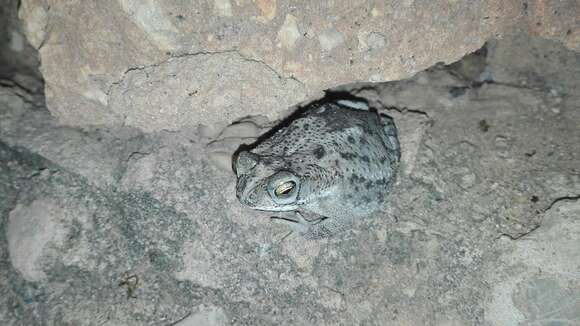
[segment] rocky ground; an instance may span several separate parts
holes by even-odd
[[[142,57],[105,57],[97,55],[63,61],[70,49],[61,44],[94,45],[108,34],[91,24],[105,15],[81,16],[94,33],[81,40],[83,29],[62,31],[63,18],[80,19],[78,5],[61,2],[23,1],[19,9],[29,40],[39,50],[46,83],[47,105],[37,91],[43,87],[33,68],[0,70],[0,289],[0,325],[522,325],[580,325],[580,54],[574,52],[576,29],[564,33],[566,40],[543,39],[519,34],[491,40],[479,50],[449,65],[436,64],[401,81],[374,83],[363,73],[367,66],[387,75],[395,64],[356,52],[352,71],[337,75],[336,88],[385,106],[399,128],[403,154],[400,176],[380,215],[357,222],[351,230],[327,240],[306,241],[269,220],[269,214],[245,209],[236,200],[230,154],[242,143],[251,143],[303,100],[315,98],[333,76],[323,68],[348,55],[349,35],[367,35],[356,45],[385,51],[396,44],[364,32],[339,32],[340,20],[325,29],[275,1],[256,1],[256,13],[230,1],[215,1],[211,7],[221,31],[212,40],[179,38],[182,29],[171,29],[198,9],[177,13],[172,24],[129,1],[117,1],[123,10],[116,13],[107,1],[87,5],[86,12],[112,12],[112,19],[130,11],[136,29],[108,35]],[[282,45],[262,54],[209,46],[218,40],[235,45],[248,37],[249,29],[237,15],[240,11],[269,27],[256,30],[255,42],[271,32]],[[276,63],[283,48],[310,53],[316,42],[326,56],[295,65]],[[1,42],[5,67],[34,66],[34,58],[17,61],[5,53],[31,50]],[[141,40],[141,29],[160,51],[157,58],[135,47]],[[370,6],[368,17],[399,17],[405,14]],[[436,51],[408,74],[440,60]],[[555,8],[564,14],[558,23],[565,27],[570,11]],[[465,48],[455,48],[451,57],[466,53]],[[537,12],[539,4],[531,3],[525,10]],[[104,57],[120,66],[101,64]],[[508,23],[508,17],[490,18]],[[45,22],[34,29],[30,22]]]

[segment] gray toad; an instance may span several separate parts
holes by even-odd
[[[318,239],[331,236],[349,227],[355,218],[368,216],[379,208],[395,180],[400,157],[400,148],[397,136],[397,131],[392,119],[368,108],[366,102],[354,102],[349,99],[314,103],[304,108],[291,122],[260,142],[251,151],[242,151],[234,158],[234,167],[237,177],[236,193],[241,203],[256,210],[283,212],[295,212],[292,216],[276,217],[280,221],[285,222],[307,239]]]

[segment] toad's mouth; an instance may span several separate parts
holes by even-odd
[[[298,209],[295,205],[291,205],[293,206],[286,206],[268,207],[256,206],[252,207],[253,209],[261,211],[276,212],[289,212],[294,211]]]

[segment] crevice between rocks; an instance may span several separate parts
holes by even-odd
[[[430,118],[429,114],[425,111],[416,109],[409,109],[406,107],[401,107],[401,108],[393,106],[387,106],[386,105],[385,110],[393,110],[398,112],[402,114],[408,113],[417,114],[423,116],[428,119]]]
[[[576,195],[564,196],[558,197],[551,201],[551,202],[542,212],[545,214],[551,210],[558,203],[565,201],[570,201],[572,202],[580,200],[580,194]],[[529,235],[541,227],[542,224],[541,221],[536,224],[532,225],[528,231],[515,235],[503,232],[499,236],[499,238],[506,237],[512,240],[518,240],[525,236]]]
[[[550,210],[558,203],[564,201],[576,201],[580,200],[580,194],[576,195],[566,196],[559,197],[555,199],[548,205],[546,209],[544,209],[544,213],[548,212]]]

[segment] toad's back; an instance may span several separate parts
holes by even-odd
[[[263,155],[270,155],[286,158],[287,165],[291,170],[302,172],[303,176],[316,184],[311,191],[320,191],[320,195],[302,193],[302,198],[312,197],[305,204],[317,205],[321,210],[338,212],[347,209],[356,215],[365,215],[381,203],[397,168],[400,152],[396,129],[391,119],[372,111],[350,108],[331,103],[305,111],[301,116],[274,134],[271,138],[257,146],[254,152]]]
[[[285,212],[294,210],[306,219],[296,223],[309,223],[302,234],[312,238],[327,236],[349,224],[354,217],[370,215],[381,205],[395,178],[400,155],[396,128],[391,118],[370,110],[357,109],[334,102],[327,102],[321,105],[311,105],[296,118],[260,143],[250,152],[241,153],[237,164],[243,168],[238,169],[238,196],[243,203],[256,209]],[[275,197],[277,193],[267,189],[281,189],[280,198]],[[282,190],[288,191],[292,196],[285,198]]]

